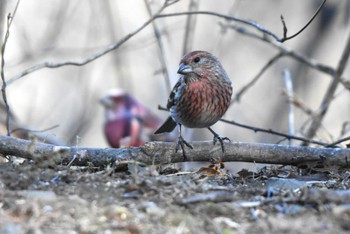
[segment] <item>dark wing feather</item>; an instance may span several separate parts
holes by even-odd
[[[177,125],[177,123],[171,118],[173,117],[168,117],[168,118],[158,130],[156,130],[154,134],[157,134],[167,132],[171,132]],[[169,96],[167,104],[167,108],[168,110],[175,105],[176,105],[176,102],[175,97],[177,92],[179,92],[179,90],[178,90],[182,82],[181,81],[182,77],[180,77],[179,81],[176,83]]]
[[[175,98],[175,94],[178,92],[178,88],[179,88],[181,84],[180,79],[175,85],[172,90],[169,96],[167,104],[167,108],[168,110],[173,106],[176,104]]]
[[[154,134],[158,134],[166,132],[170,132],[173,131],[173,130],[176,126],[177,125],[175,121],[170,117],[168,117],[168,119],[163,123],[159,129],[154,132]]]

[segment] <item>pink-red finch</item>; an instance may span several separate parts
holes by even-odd
[[[105,117],[104,132],[110,146],[115,148],[133,146],[138,146],[143,145],[144,141],[151,140],[149,136],[153,134],[152,133],[162,122],[162,120],[154,114],[142,104],[126,92],[120,89],[114,89],[109,91],[105,96],[100,99],[101,104],[105,107]]]
[[[214,124],[221,118],[229,107],[232,93],[232,89],[231,82],[227,74],[218,59],[207,51],[193,51],[183,57],[180,63],[177,73],[182,74],[169,96],[167,107],[170,113],[170,117],[166,121],[155,133],[171,132],[178,124],[180,130],[176,148],[176,152],[181,147],[185,158],[184,144],[192,149],[192,146],[183,139],[181,133],[181,125],[190,128],[208,128],[214,136],[214,145],[218,140],[224,153],[224,147],[223,140],[230,140],[226,137],[222,138],[209,127]]]

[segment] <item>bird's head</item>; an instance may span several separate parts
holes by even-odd
[[[117,89],[112,89],[108,91],[105,95],[100,98],[99,102],[107,109],[114,109],[119,107],[129,105],[127,104],[133,102],[133,101],[129,94],[125,91],[121,89],[119,89],[115,88]]]
[[[217,58],[210,53],[205,51],[193,51],[184,56],[181,60],[180,63],[177,73],[184,75],[187,75],[194,74],[198,76],[202,77],[210,75],[214,72],[215,73],[219,71],[223,71],[222,65],[221,64]]]

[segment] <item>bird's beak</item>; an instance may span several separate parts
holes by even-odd
[[[103,97],[99,100],[100,104],[107,108],[112,108],[114,104],[112,99],[110,97],[106,96]]]
[[[183,63],[182,62],[179,66],[177,73],[180,74],[184,74],[182,75],[193,72],[192,67],[190,65],[186,65]]]

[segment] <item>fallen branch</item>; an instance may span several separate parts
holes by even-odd
[[[149,142],[140,147],[118,148],[92,148],[70,147],[58,146],[19,139],[2,135],[0,137],[0,154],[6,155],[10,155],[33,160],[45,158],[53,158],[57,163],[70,164],[78,166],[105,166],[113,163],[117,166],[123,167],[127,163],[134,161],[142,163],[146,165],[185,162],[182,152],[175,153],[175,143],[163,142]],[[254,143],[225,143],[226,153],[223,155],[219,144],[214,146],[211,140],[206,142],[191,142],[193,150],[187,149],[186,153],[187,161],[209,161],[213,158],[217,158],[224,162],[234,162],[232,161],[263,163],[268,164],[277,164],[301,166],[310,165],[320,167],[334,166],[341,167],[349,167],[348,158],[350,159],[350,149],[332,148],[320,148]]]

